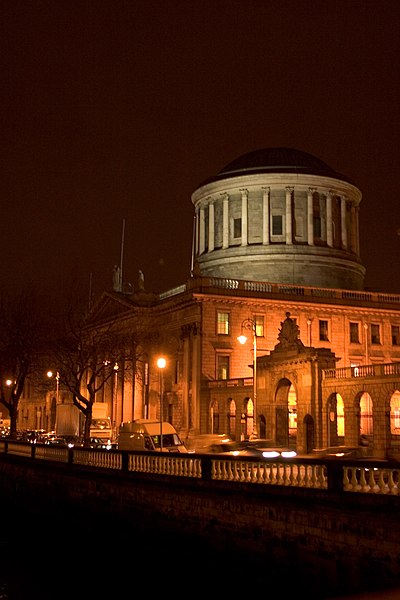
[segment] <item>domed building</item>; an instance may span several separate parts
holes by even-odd
[[[112,421],[116,436],[120,423],[144,418],[163,419],[172,423],[183,438],[200,433],[227,433],[234,439],[245,439],[255,434],[281,445],[290,445],[302,453],[310,453],[313,448],[343,444],[357,447],[360,439],[367,440],[369,453],[381,458],[400,451],[400,295],[364,291],[365,268],[361,261],[359,247],[359,212],[362,192],[351,181],[311,154],[287,148],[268,148],[242,155],[202,183],[192,194],[196,223],[192,253],[192,270],[186,283],[157,295],[145,289],[143,273],[134,292],[124,293],[123,281],[101,297],[87,320],[87,330],[108,331],[115,327],[126,333],[117,368],[96,398]],[[27,402],[21,405],[19,420],[33,428],[45,427],[57,412],[53,395],[40,410]],[[167,361],[162,373],[156,362],[161,355]]]
[[[336,172],[321,160],[305,152],[288,148],[268,148],[248,153],[231,162],[216,175],[204,181],[192,195],[196,218],[195,239],[195,258],[202,276],[234,278],[332,288],[363,289],[365,270],[360,258],[359,237],[359,207],[362,192],[348,178]]]

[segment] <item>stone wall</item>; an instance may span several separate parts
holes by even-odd
[[[329,597],[328,593],[369,588],[400,583],[400,525],[398,517],[400,502],[398,498],[293,488],[281,486],[248,486],[241,484],[129,473],[112,474],[93,470],[74,468],[61,464],[36,464],[14,457],[2,457],[0,461],[0,499],[12,504],[19,513],[44,521],[67,514],[79,515],[80,523],[86,516],[91,522],[105,519],[112,529],[113,536],[121,531],[130,536],[147,533],[153,544],[162,535],[180,536],[182,547],[195,539],[201,541],[202,547],[233,564],[250,564],[258,577],[267,576],[273,564],[277,572],[290,573],[294,581],[311,582],[318,598]]]

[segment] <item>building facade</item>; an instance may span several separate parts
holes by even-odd
[[[357,444],[361,435],[367,439],[372,453],[383,457],[400,439],[400,374],[392,368],[390,378],[373,369],[400,362],[400,295],[364,291],[365,268],[360,257],[359,230],[360,190],[348,179],[318,159],[298,150],[280,148],[257,151],[238,158],[198,187],[192,195],[195,219],[191,277],[183,285],[158,295],[145,291],[142,279],[134,293],[105,292],[91,312],[88,327],[103,327],[112,322],[131,332],[136,364],[119,363],[118,372],[99,400],[107,403],[117,430],[119,422],[142,418],[160,418],[160,392],[163,396],[164,418],[173,423],[184,439],[190,433],[229,433],[235,440],[255,434],[276,443],[288,443],[304,453],[325,445]],[[157,333],[156,337],[139,335],[138,325]],[[168,362],[161,373],[156,360],[162,354]],[[359,376],[368,367],[374,384]],[[287,329],[294,326],[296,333],[293,339],[284,336]],[[237,337],[246,332],[249,340],[242,346]],[[347,377],[336,378],[337,373],[348,373]]]

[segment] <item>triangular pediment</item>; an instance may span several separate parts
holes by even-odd
[[[103,294],[93,307],[86,321],[87,327],[104,324],[110,321],[129,315],[134,310],[134,305],[128,298],[121,295],[107,292],[104,292]]]

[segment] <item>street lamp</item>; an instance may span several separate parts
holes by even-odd
[[[257,402],[257,382],[256,378],[257,360],[257,338],[256,323],[254,319],[247,318],[242,322],[241,327],[241,335],[237,338],[239,342],[243,345],[247,342],[247,337],[244,333],[245,330],[251,331],[253,336],[253,430],[251,436],[253,438],[257,438],[257,414],[256,410]]]
[[[55,376],[56,382],[56,403],[58,406],[59,398],[59,384],[60,376],[58,371],[57,371]],[[52,378],[54,374],[50,369],[47,373],[48,378]]]
[[[166,366],[166,358],[160,357],[157,361],[157,365],[159,369],[159,379],[160,401],[160,452],[163,452],[163,436],[162,432],[163,414],[163,400],[164,388],[163,371]]]

